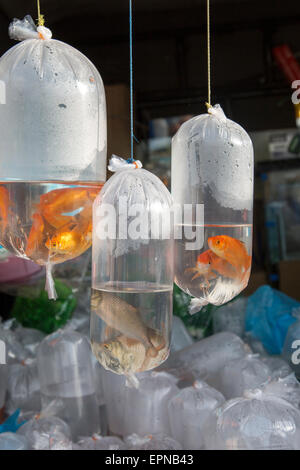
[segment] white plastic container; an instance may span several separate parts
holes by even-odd
[[[286,401],[278,397],[265,394],[259,390],[248,391],[244,398],[236,398],[226,402],[222,407],[217,409],[212,415],[204,429],[204,436],[207,450],[299,450],[300,446],[300,414],[299,410]]]
[[[300,409],[300,385],[293,372],[283,378],[279,377],[272,380],[263,386],[261,388],[264,394],[277,396],[287,401],[292,404],[295,408]]]
[[[177,381],[172,375],[162,372],[154,372],[139,374],[140,387],[136,389],[130,389],[127,387],[125,406],[123,411],[124,421],[123,431],[125,436],[135,433],[141,436],[148,434],[163,434],[167,436],[171,436],[171,431],[168,413],[168,404],[172,397],[177,394],[179,390],[176,385]]]
[[[0,451],[11,450],[15,451],[16,450],[28,450],[28,443],[26,438],[20,435],[19,435],[10,432],[0,433]]]
[[[8,390],[6,408],[7,414],[12,414],[16,409],[20,408],[23,412],[30,411],[34,411],[39,412],[41,408],[40,385],[36,361],[31,359],[29,359],[19,364],[13,364],[8,366]]]
[[[91,435],[100,431],[99,418],[99,409],[95,392],[95,387],[90,346],[86,337],[76,332],[59,330],[48,336],[43,340],[38,348],[37,353],[38,368],[40,380],[42,405],[43,408],[47,407],[53,401],[59,399],[63,402],[63,407],[59,411],[58,416],[70,426],[73,439]]]
[[[203,432],[204,426],[211,413],[226,401],[222,394],[202,381],[196,381],[192,387],[185,388],[172,398],[168,405],[169,417],[172,435],[177,441],[181,443],[184,449],[189,450],[195,450],[204,448],[204,439]]]
[[[106,178],[106,107],[104,86],[96,68],[84,55],[69,45],[51,38],[51,32],[43,27],[40,37],[30,17],[25,17],[24,21],[15,20],[10,27],[11,37],[19,40],[29,37],[10,49],[0,60],[0,192],[1,196],[0,219],[0,243],[13,254],[30,259],[41,265],[57,264],[80,255],[91,245],[92,223],[92,203]]]
[[[124,169],[117,171],[104,186],[94,204],[93,215],[92,289],[91,310],[91,339],[93,352],[101,364],[107,369],[119,374],[124,374],[131,378],[134,373],[152,369],[164,361],[169,354],[172,318],[173,266],[173,226],[171,222],[172,199],[168,190],[158,178],[144,169],[131,169],[129,165]]]
[[[271,377],[271,370],[268,365],[259,359],[258,355],[247,355],[246,357],[229,361],[225,364],[220,373],[220,386],[219,390],[222,392],[226,399],[229,399],[242,396],[246,390],[258,388],[267,383]]]
[[[209,303],[220,305],[229,301],[245,288],[248,282],[251,266],[252,237],[253,181],[253,146],[250,138],[243,128],[231,120],[227,119],[219,105],[208,108],[208,114],[196,116],[182,125],[172,140],[172,196],[179,209],[176,221],[175,239],[175,281],[181,289],[200,300],[199,306]]]
[[[226,363],[232,360],[242,358],[249,352],[248,348],[239,337],[232,333],[226,332],[222,332],[203,339],[181,350],[171,354],[168,360],[160,368],[175,375],[179,380],[183,381],[187,384],[192,385],[194,381],[199,379],[203,380],[213,387],[219,390],[220,380],[220,373]]]
[[[110,434],[121,436],[125,436],[125,430],[124,415],[125,411],[127,390],[132,391],[131,388],[126,387],[125,383],[126,381],[125,376],[116,374],[100,366],[100,376],[102,384],[104,401],[106,408],[108,428]]]
[[[37,415],[23,424],[17,431],[17,436],[27,439],[30,449],[35,450],[72,450],[71,432],[68,424],[58,417],[56,416],[41,416]]]
[[[115,434],[119,436],[126,436],[135,432],[142,436],[149,434],[162,433],[167,435],[171,435],[167,406],[171,398],[178,393],[179,390],[176,385],[177,381],[172,375],[161,372],[146,372],[138,375],[139,385],[138,389],[127,387],[125,383],[125,377],[114,374],[102,368],[102,372],[101,377],[103,386],[104,398],[107,409],[108,426],[110,434]]]

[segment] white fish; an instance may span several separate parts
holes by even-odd
[[[136,340],[143,344],[146,349],[146,354],[152,357],[156,357],[158,352],[156,348],[153,345],[149,337],[149,328],[144,323],[137,309],[125,301],[110,293],[98,291],[92,295],[91,304],[92,311],[100,317],[109,327],[113,328],[123,334],[128,338]]]

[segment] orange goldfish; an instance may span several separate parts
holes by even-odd
[[[217,273],[223,276],[231,278],[236,278],[236,269],[229,263],[225,260],[216,255],[213,251],[209,249],[204,252],[197,257],[196,267],[192,268],[189,268],[185,271],[191,271],[196,273],[191,280],[193,280],[201,276],[205,278],[206,283],[209,285],[208,281],[217,277]]]
[[[220,258],[228,263],[235,268],[238,277],[243,277],[244,274],[249,271],[251,264],[251,256],[249,256],[246,248],[243,242],[239,240],[229,236],[223,235],[208,238],[208,245],[212,252]]]
[[[73,188],[65,188],[54,190],[42,195],[38,207],[46,221],[55,228],[60,228],[66,224],[74,220],[73,216],[64,215],[62,214],[75,211],[82,208],[82,211],[78,214],[84,216],[87,214],[83,211],[88,207],[91,209],[88,212],[88,217],[91,217],[92,211],[91,207],[93,202],[101,188],[101,184],[94,188],[77,187]]]
[[[49,237],[45,244],[46,248],[50,251],[50,255],[51,259],[57,255],[65,255],[69,258],[78,256],[88,249],[92,242],[92,221],[83,219],[67,224]]]
[[[59,254],[75,254],[78,250],[86,241],[83,233],[75,229],[69,230],[66,228],[60,231],[56,232],[53,236],[46,241],[45,245],[52,253]]]
[[[57,253],[74,252],[79,242],[81,242],[82,234],[75,233],[70,231],[63,231],[53,236],[53,237],[48,239],[45,245],[49,250]]]
[[[38,213],[34,213],[32,217],[33,221],[33,222],[27,241],[27,245],[25,253],[29,258],[36,251],[42,242],[43,241],[44,223],[43,217]]]

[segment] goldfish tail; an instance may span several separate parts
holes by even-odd
[[[198,270],[195,275],[194,273],[194,275],[191,279],[191,281],[193,281],[198,278],[202,276],[202,272],[201,274]]]
[[[198,278],[199,276],[200,278],[203,274],[199,269],[194,267],[195,268],[189,268],[185,269],[184,274],[189,273],[195,273],[191,279],[191,281],[192,281]]]

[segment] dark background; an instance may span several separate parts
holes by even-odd
[[[287,43],[300,62],[300,0],[211,0],[212,91],[212,104],[220,103],[227,116],[239,123],[248,131],[277,130],[294,128],[296,133],[294,110],[291,100],[292,90],[272,56],[272,47]],[[150,121],[155,118],[200,114],[206,111],[207,88],[206,0],[133,0],[134,14],[135,135],[144,143],[150,135]],[[85,54],[98,68],[105,84],[108,108],[108,154],[129,155],[129,94],[127,86],[129,82],[129,0],[41,0],[41,11],[45,16],[46,24],[52,31],[54,38],[69,43]],[[262,173],[270,171],[270,166],[284,178],[285,170],[297,170],[299,178],[300,158],[287,161],[261,161],[256,150],[253,269],[247,294],[251,293],[262,284],[269,283],[300,300],[299,272],[300,261],[287,261],[284,266],[270,262],[267,238],[267,223],[264,219],[268,178],[261,179]],[[16,43],[8,38],[8,26],[13,17],[22,18],[28,14],[37,19],[37,0],[0,0],[0,55]],[[142,159],[144,163],[148,159],[146,151]]]
[[[220,102],[229,116],[246,127],[248,131],[276,128],[294,127],[294,116],[290,100],[291,89],[272,58],[271,49],[274,44],[287,43],[300,60],[300,2],[296,0],[211,0],[212,46],[212,70],[213,102]],[[149,118],[191,113],[198,114],[204,111],[207,78],[206,57],[206,0],[134,0],[134,41],[137,119],[144,124]],[[99,70],[106,85],[117,83],[128,83],[129,72],[128,59],[128,0],[101,1],[97,0],[41,0],[41,9],[46,19],[46,25],[52,30],[54,38],[67,42],[79,49],[93,61]],[[7,36],[7,27],[13,17],[23,18],[27,13],[37,19],[36,0],[0,0],[0,53],[4,53],[14,43]]]

